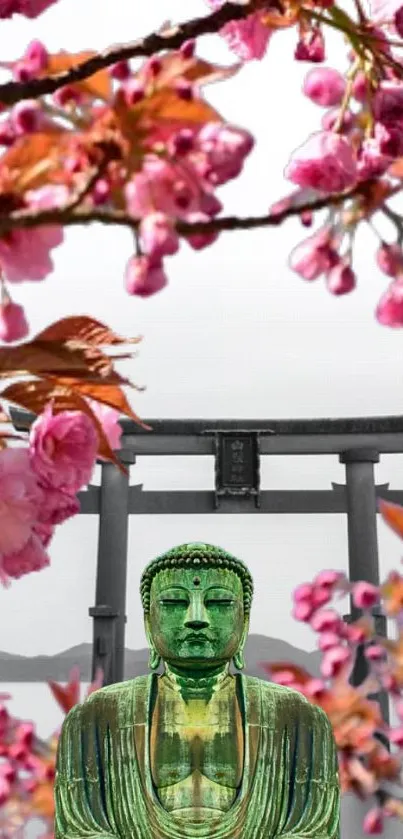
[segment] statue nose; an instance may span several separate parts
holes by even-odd
[[[209,622],[204,605],[199,598],[195,598],[190,604],[185,620],[185,626],[186,626],[192,629],[201,629],[209,626]]]

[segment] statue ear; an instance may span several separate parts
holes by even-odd
[[[151,634],[150,627],[149,615],[145,613],[144,620],[145,632],[147,640],[150,650],[149,656],[148,665],[151,670],[157,670],[161,662],[161,657],[157,651],[154,645]]]
[[[237,670],[243,670],[245,666],[244,653],[244,649],[248,634],[249,628],[249,616],[246,616],[244,620],[244,626],[242,636],[239,644],[238,649],[233,658],[233,664]]]

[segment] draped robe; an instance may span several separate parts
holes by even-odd
[[[160,804],[151,777],[149,747],[151,719],[151,702],[157,676],[152,674],[97,690],[81,705],[75,706],[65,719],[59,743],[55,789],[55,839],[340,839],[340,795],[336,748],[330,723],[325,713],[292,689],[239,674],[245,735],[243,776],[238,796],[228,812],[218,814],[215,823],[180,824]]]

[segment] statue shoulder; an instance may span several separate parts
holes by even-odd
[[[116,717],[120,719],[126,713],[132,702],[136,703],[136,696],[145,696],[147,689],[148,676],[141,676],[134,679],[116,683],[102,687],[94,691],[80,703],[73,707],[65,719],[70,718],[84,723],[92,719]]]
[[[262,704],[262,708],[267,710],[275,708],[276,713],[287,718],[292,718],[301,723],[306,723],[313,726],[318,726],[324,730],[328,730],[331,728],[329,718],[323,709],[319,706],[312,703],[300,692],[287,686],[285,686],[254,677],[244,677],[248,692],[258,689],[260,693]]]

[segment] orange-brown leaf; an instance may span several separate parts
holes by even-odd
[[[71,376],[113,383],[123,383],[124,379],[113,368],[113,360],[103,353],[96,347],[72,347],[56,341],[39,341],[35,339],[33,341],[10,347],[0,347],[0,378],[8,378],[14,375],[60,375]],[[131,358],[129,354],[123,358]]]
[[[100,456],[113,463],[126,474],[126,470],[117,458],[111,447],[101,424],[86,400],[77,393],[57,385],[51,381],[37,381],[21,382],[8,386],[2,394],[3,398],[18,405],[23,408],[36,414],[40,414],[48,403],[52,401],[52,409],[55,414],[64,411],[81,411],[89,417],[95,426],[99,436],[99,445],[98,452]]]
[[[107,70],[101,70],[88,78],[72,86],[98,99],[108,100],[111,94],[112,90],[111,80]],[[71,54],[62,51],[48,57],[48,62],[43,75],[54,75],[74,67],[95,55],[95,51],[86,51],[76,54]]]
[[[141,339],[140,337],[130,338],[126,338],[119,335],[97,320],[88,316],[70,316],[53,323],[43,331],[36,335],[35,340],[43,342],[50,341],[79,344],[83,344],[95,347],[119,345],[131,343],[138,343]]]
[[[177,124],[184,127],[188,125],[196,125],[211,121],[218,121],[222,122],[222,117],[202,98],[195,98],[189,101],[180,97],[175,89],[166,87],[157,91],[152,95],[144,99],[141,104],[141,111],[143,118],[156,123],[157,130],[159,123],[163,122],[173,126]]]
[[[178,79],[185,79],[191,82],[197,82],[198,86],[230,78],[237,73],[242,65],[237,64],[227,67],[214,64],[195,56],[185,61],[181,55],[176,52],[170,52],[161,57],[161,69],[155,81],[155,89],[159,89],[170,85]],[[136,76],[140,79],[145,77],[145,69],[142,68]]]
[[[143,427],[148,429],[149,427],[145,425],[131,407],[124,393],[119,386],[87,381],[73,378],[59,377],[53,381],[57,384],[90,399],[113,408],[134,421]]]
[[[380,499],[378,499],[378,508],[383,520],[402,540],[403,538],[403,507],[397,504]]]
[[[60,127],[55,128],[44,133],[36,133],[22,137],[15,142],[1,157],[1,164],[3,189],[12,190],[18,192],[36,188],[55,179],[62,170],[67,146],[71,141],[72,135]]]

